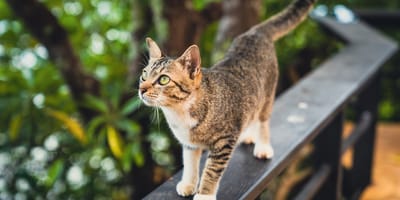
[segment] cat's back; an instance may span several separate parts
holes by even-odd
[[[237,37],[232,43],[230,47],[222,60],[214,65],[212,69],[223,71],[229,71],[237,75],[241,75],[243,79],[252,75],[266,75],[268,69],[272,69],[277,68],[277,63],[274,43],[272,39],[263,34],[251,29],[250,30]],[[249,77],[249,79],[253,79],[253,77]]]
[[[235,40],[225,57],[211,68],[202,70],[202,91],[204,91],[201,99],[197,102],[194,110],[198,111],[196,115],[200,121],[207,122],[200,125],[192,131],[220,129],[217,127],[225,127],[229,125],[229,129],[234,130],[241,130],[248,125],[248,123],[258,115],[263,107],[267,98],[273,98],[270,93],[273,89],[267,87],[273,87],[277,79],[277,66],[273,44],[272,42],[268,41],[257,33],[248,33],[242,35]],[[200,109],[203,103],[207,109]]]
[[[229,82],[229,85],[233,84],[236,87],[246,95],[246,93],[259,94],[258,90],[266,90],[266,84],[276,80],[278,73],[278,65],[273,41],[264,35],[250,29],[249,31],[241,35],[234,40],[231,46],[222,60],[214,65],[211,69],[211,71],[215,71],[220,82]],[[234,82],[230,83],[233,78]]]

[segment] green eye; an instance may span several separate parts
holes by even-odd
[[[148,77],[148,75],[147,71],[143,70],[142,73],[141,77],[144,82]]]
[[[161,85],[165,85],[169,83],[170,82],[170,78],[168,76],[164,75],[163,75],[159,78],[158,83]]]

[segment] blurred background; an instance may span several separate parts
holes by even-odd
[[[281,10],[289,4],[289,0],[81,0],[2,0],[0,4],[0,199],[139,199],[164,181],[181,167],[181,149],[170,133],[160,111],[142,106],[137,96],[137,79],[146,63],[145,37],[152,37],[168,56],[179,56],[190,44],[198,44],[201,48],[203,68],[210,66],[221,58],[233,38],[253,25]],[[278,95],[296,82],[324,60],[339,50],[344,44],[329,36],[313,20],[309,19],[291,34],[276,43],[281,71]],[[400,57],[397,53],[383,68],[382,97],[379,106],[379,117],[382,122],[400,122]],[[391,11],[400,10],[400,2],[396,0],[377,1],[373,0],[328,0],[319,2],[317,7],[319,12],[338,17],[341,11],[373,9]],[[383,22],[372,24],[396,41],[400,41],[400,30],[398,25],[387,25]],[[393,158],[400,164],[400,154]],[[350,112],[347,119],[353,119]]]

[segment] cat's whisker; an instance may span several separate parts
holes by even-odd
[[[142,107],[144,104],[143,100],[140,100],[139,103],[138,108]],[[137,96],[133,97],[136,98],[140,98],[138,94]]]
[[[145,61],[141,61],[137,64],[141,67],[139,68],[143,68],[146,67],[147,63]]]
[[[156,117],[156,108],[154,107],[152,107],[151,123],[154,123],[156,118],[155,115]]]
[[[160,132],[160,111],[161,105],[159,101],[157,100],[154,101],[155,105],[152,107],[153,111],[151,122],[154,123],[156,123],[158,128],[158,132]]]
[[[139,64],[143,66],[144,68],[148,63],[149,58],[148,54],[143,53],[141,57],[142,57],[142,59]]]
[[[159,111],[160,113],[159,109],[160,109],[158,105],[156,108],[157,125],[158,127],[158,132],[160,132],[160,116]]]

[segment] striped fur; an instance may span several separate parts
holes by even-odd
[[[270,144],[269,123],[278,77],[278,66],[275,53],[274,41],[287,33],[303,20],[312,6],[315,0],[296,0],[284,10],[268,20],[254,27],[234,40],[224,59],[209,69],[201,69],[201,61],[198,47],[194,45],[190,46],[179,58],[175,59],[163,56],[157,44],[148,37],[147,42],[150,57],[149,63],[144,69],[139,88],[139,95],[146,105],[160,107],[173,133],[183,147],[184,170],[182,179],[177,186],[178,195],[185,196],[197,193],[193,199],[215,199],[221,177],[238,142],[255,143],[254,156],[260,159],[267,159],[273,157],[273,150]],[[203,149],[210,151],[200,180],[199,175],[199,161]]]

